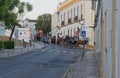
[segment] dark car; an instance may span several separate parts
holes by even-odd
[[[44,37],[43,40],[44,43],[49,43],[49,38],[48,37]]]

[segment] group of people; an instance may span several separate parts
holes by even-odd
[[[57,44],[65,46],[69,46],[73,47],[74,46],[78,47],[80,45],[86,45],[87,44],[89,40],[85,39],[86,40],[80,40],[79,38],[79,40],[75,37],[71,37],[67,36],[63,37],[58,37],[57,40],[55,36],[54,36],[51,41],[53,44]]]

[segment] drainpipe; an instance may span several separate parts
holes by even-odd
[[[117,7],[116,0],[112,0],[112,78],[117,78],[117,65],[116,67],[117,63],[117,53],[116,49],[117,51],[116,46],[117,48],[116,43],[116,18],[117,10],[116,5]]]
[[[95,17],[94,24],[94,28],[96,28],[99,20],[98,21],[99,18],[101,5],[101,0],[98,0],[97,9],[97,11]]]

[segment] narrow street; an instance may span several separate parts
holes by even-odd
[[[27,54],[22,55],[9,58],[0,59],[0,78],[61,78],[70,66],[72,64],[76,62],[79,58],[82,51],[83,50],[78,49],[62,47],[60,46],[50,45],[46,45],[46,47],[40,50],[38,49],[34,51]]]

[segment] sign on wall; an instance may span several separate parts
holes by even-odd
[[[0,22],[0,36],[5,36],[5,27],[4,22]]]
[[[82,37],[86,37],[86,31],[81,31],[81,35]]]
[[[16,38],[20,37],[19,36],[19,30],[17,29],[15,29],[14,36]]]

